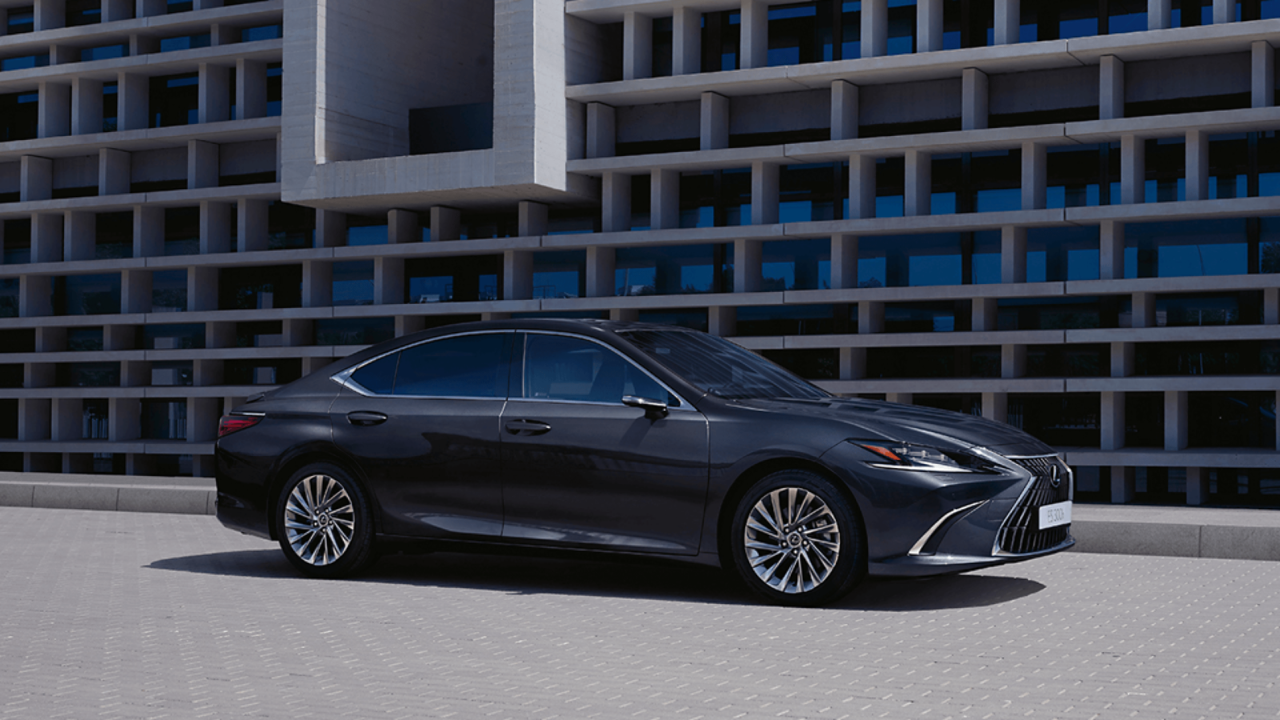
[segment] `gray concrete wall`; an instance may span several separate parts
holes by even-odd
[[[219,146],[220,175],[237,175],[266,172],[274,170],[276,166],[276,142],[268,140],[242,143],[230,143]]]
[[[731,99],[729,131],[731,135],[765,133],[830,127],[831,94],[829,90],[810,91],[772,95],[737,97]]]
[[[682,102],[618,107],[616,113],[617,142],[621,143],[681,139],[698,138],[700,130],[700,102]]]
[[[994,114],[1010,114],[1094,106],[1099,103],[1099,74],[1097,66],[1080,67],[993,75],[989,78],[989,113]]]
[[[1136,102],[1241,93],[1249,93],[1251,88],[1250,53],[1227,54],[1196,57],[1171,58],[1154,61],[1125,63],[1125,98],[1127,102]]]
[[[875,85],[862,88],[860,92],[860,120],[862,125],[875,125],[957,118],[961,117],[962,81],[958,78],[890,85]]]
[[[131,182],[153,182],[185,179],[187,175],[187,149],[183,147],[141,151],[131,154]]]

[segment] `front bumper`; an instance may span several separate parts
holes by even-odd
[[[973,556],[945,554],[925,555],[910,555],[869,563],[868,571],[869,575],[879,577],[923,577],[970,571],[1018,562],[1046,556],[1071,548],[1075,545],[1075,539],[1068,534],[1067,540],[1057,546],[1038,552],[1019,555]]]

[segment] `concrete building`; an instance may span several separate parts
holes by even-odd
[[[782,3],[744,0],[0,0],[0,465],[9,470],[209,475],[218,416],[245,397],[298,377],[374,341],[454,321],[533,314],[651,320],[707,329],[775,359],[834,392],[940,407],[1009,421],[1061,448],[1078,471],[1080,500],[1280,505],[1276,412],[1280,365],[1280,115],[1275,99],[1280,0],[879,0]]]

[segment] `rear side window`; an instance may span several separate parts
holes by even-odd
[[[351,375],[352,380],[371,393],[378,394],[390,394],[393,388],[400,352],[382,358],[365,366]]]
[[[401,351],[393,389],[394,395],[479,398],[505,398],[507,394],[509,343],[513,333],[497,333],[455,337],[421,344]]]

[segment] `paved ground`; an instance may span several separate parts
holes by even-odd
[[[796,610],[758,606],[717,572],[696,568],[541,559],[442,555],[384,560],[368,578],[344,583],[297,579],[273,545],[225,531],[210,517],[0,507],[0,718],[616,718],[1198,718],[1280,718],[1280,563],[1068,553],[1023,565],[943,579],[869,583],[834,609]]]

